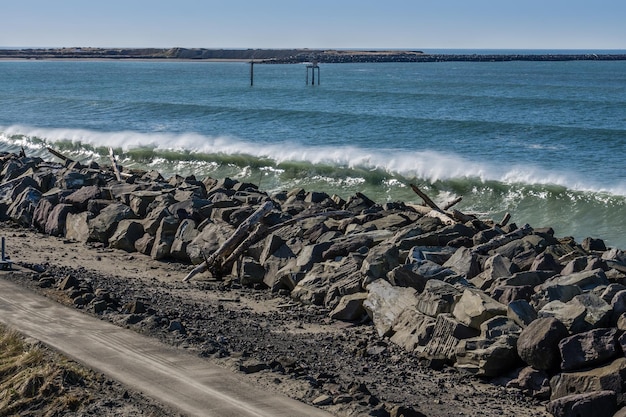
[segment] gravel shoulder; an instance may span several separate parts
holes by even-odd
[[[515,391],[463,374],[451,368],[434,370],[420,363],[418,359],[378,336],[371,323],[346,324],[330,320],[325,308],[294,303],[289,297],[262,289],[244,288],[237,285],[227,286],[202,275],[190,283],[181,283],[182,278],[193,268],[189,265],[156,261],[147,256],[110,249],[97,244],[81,244],[1,223],[0,236],[6,236],[7,251],[16,267],[25,273],[5,273],[5,278],[114,324],[129,328],[204,358],[212,363],[231,370],[261,390],[283,394],[308,404],[314,404],[336,416],[373,415],[389,415],[405,407],[426,416],[547,416],[544,405]],[[107,300],[106,308],[96,313],[85,301],[92,296]],[[63,290],[68,279],[77,281],[76,285]],[[120,410],[120,416],[137,414]],[[101,402],[110,395],[102,391]]]

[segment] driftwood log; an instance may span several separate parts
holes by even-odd
[[[198,274],[209,270],[213,276],[219,279],[223,276],[224,270],[224,260],[228,258],[231,254],[246,238],[250,229],[261,221],[264,216],[272,210],[274,206],[271,201],[267,201],[262,205],[243,222],[239,226],[231,236],[213,253],[201,264],[192,270],[182,281],[187,282],[193,277]]]
[[[484,254],[492,250],[502,246],[508,243],[521,238],[532,233],[533,231],[532,227],[527,224],[519,228],[514,231],[507,234],[497,236],[487,242],[473,247],[472,252]]]
[[[115,174],[117,181],[122,181],[118,165],[116,159],[115,155],[112,148],[109,148],[109,155],[112,165],[113,170]]]
[[[73,163],[74,161],[73,159],[69,158],[57,151],[50,147],[46,147],[47,150],[53,155],[59,158],[65,163]]]

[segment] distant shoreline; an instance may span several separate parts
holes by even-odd
[[[626,54],[597,53],[585,53],[559,54],[551,53],[473,54],[441,53],[433,54],[415,50],[337,50],[305,49],[231,49],[175,48],[163,49],[155,48],[29,48],[25,49],[0,49],[0,60],[137,60],[160,61],[229,62],[281,63],[279,64],[312,62],[327,63],[363,63],[386,62],[491,62],[525,61],[626,60]]]

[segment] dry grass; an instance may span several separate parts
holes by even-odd
[[[51,353],[44,348],[28,344],[19,333],[0,325],[0,417],[18,415],[22,416],[35,415],[57,416],[69,411],[75,411],[83,404],[89,401],[89,395],[85,388],[88,384],[90,373],[78,365]]]

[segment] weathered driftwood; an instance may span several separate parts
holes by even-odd
[[[449,209],[460,202],[461,200],[462,202],[462,198],[463,197],[459,196],[444,205],[442,208],[444,211]]]
[[[527,224],[519,228],[514,231],[504,235],[500,235],[495,237],[487,242],[473,247],[471,252],[480,253],[484,253],[502,246],[508,243],[521,238],[532,233],[533,231],[532,227]]]
[[[498,227],[502,227],[507,225],[511,218],[511,214],[507,212],[504,216],[502,220],[498,223],[496,224]]]
[[[53,155],[59,158],[65,163],[72,163],[75,161],[55,150],[50,147],[46,147],[47,150]]]
[[[454,209],[453,209],[451,213],[451,216],[458,221],[464,223],[477,219],[476,218],[475,216],[466,214],[458,210]]]
[[[271,201],[267,201],[262,205],[243,222],[239,226],[231,236],[213,253],[206,259],[204,263],[199,265],[190,272],[182,281],[187,282],[193,277],[198,274],[208,270],[218,279],[222,277],[224,269],[222,267],[224,263],[223,260],[229,257],[230,255],[246,237],[250,228],[261,221],[261,220],[274,206]]]
[[[426,206],[417,204],[405,203],[405,207],[406,206],[410,208],[417,213],[424,215],[428,214],[432,209]]]
[[[443,212],[443,210],[439,207],[423,192],[416,186],[414,184],[410,184],[410,186],[415,193],[420,197],[421,197],[425,204],[434,210],[435,210],[439,212]]]
[[[424,214],[429,217],[438,218],[443,224],[450,225],[455,224],[458,222],[446,213],[441,211],[438,211],[433,209],[428,212],[428,213]]]
[[[113,170],[115,174],[117,180],[121,182],[122,181],[118,165],[112,148],[109,148],[109,155],[112,165]]]
[[[346,211],[331,211],[329,212],[321,212],[295,217],[268,228],[261,224],[258,224],[256,229],[230,254],[223,263],[223,270],[227,271],[248,248],[261,240],[270,234],[282,228],[310,218],[319,217],[340,217],[353,215],[353,213]]]

